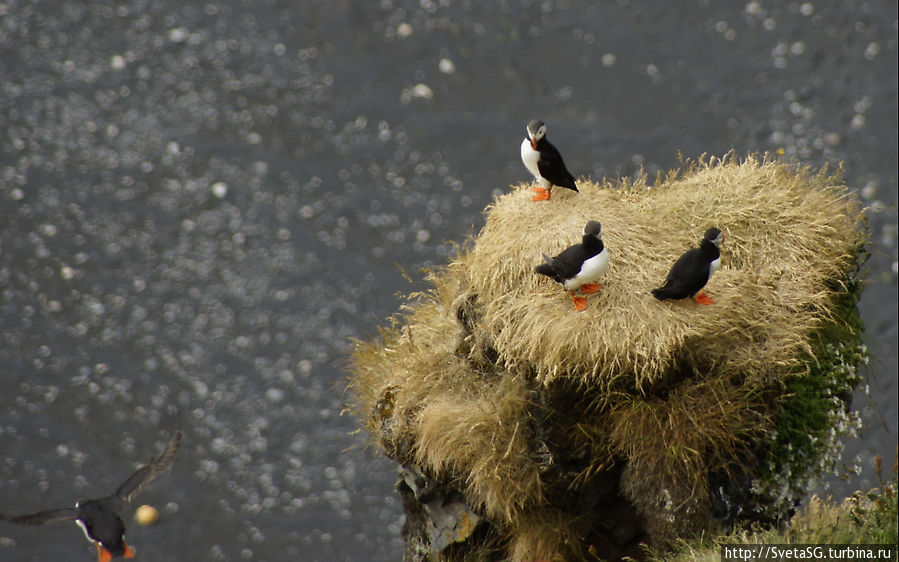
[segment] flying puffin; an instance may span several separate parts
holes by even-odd
[[[533,175],[539,185],[532,190],[537,194],[533,197],[534,201],[550,200],[552,186],[556,185],[578,191],[573,175],[567,169],[559,151],[545,138],[546,126],[542,121],[532,120],[527,126],[528,137],[523,140],[521,146],[521,157],[524,164]]]
[[[602,227],[599,221],[591,220],[585,225],[582,242],[569,247],[553,258],[543,254],[545,263],[538,265],[535,270],[537,273],[545,275],[562,284],[566,290],[570,292],[576,309],[580,311],[586,310],[587,304],[586,297],[576,297],[574,292],[580,289],[585,294],[597,293],[603,286],[595,282],[607,268],[609,263],[609,254],[602,241]]]
[[[724,233],[720,229],[712,227],[707,230],[698,248],[692,248],[682,255],[674,264],[668,274],[664,286],[651,291],[658,300],[692,298],[697,304],[714,304],[714,300],[701,291],[720,266],[720,246],[724,238]]]
[[[164,451],[135,472],[110,496],[98,499],[77,500],[74,508],[60,508],[24,515],[9,517],[0,517],[13,523],[29,525],[37,525],[62,521],[74,521],[83,531],[87,539],[98,548],[99,562],[109,562],[117,557],[133,558],[136,552],[124,541],[125,525],[118,514],[127,502],[131,502],[144,486],[168,468],[174,460],[182,438],[182,432],[178,430]]]

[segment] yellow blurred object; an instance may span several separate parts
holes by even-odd
[[[135,517],[138,523],[143,526],[149,526],[155,524],[159,518],[159,514],[157,509],[149,505],[140,505],[135,512]]]

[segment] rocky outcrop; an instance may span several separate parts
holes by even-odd
[[[673,540],[746,520],[773,522],[789,515],[811,480],[837,462],[840,437],[858,426],[845,401],[859,380],[855,367],[865,359],[856,305],[865,238],[858,204],[836,175],[752,156],[742,163],[731,157],[691,164],[655,182],[579,183],[580,193],[557,193],[550,202],[533,203],[527,189],[516,189],[489,206],[484,230],[448,266],[432,273],[433,290],[414,295],[378,341],[357,343],[350,382],[354,410],[384,452],[402,467],[398,486],[406,511],[407,560],[559,560],[640,558],[642,543],[659,548]],[[600,220],[611,261],[600,293],[588,295],[588,310],[579,313],[559,285],[533,272],[543,253],[553,255],[578,239],[587,220]],[[721,268],[707,288],[716,305],[656,301],[648,292],[662,282],[673,260],[699,239],[709,225],[725,231]]]

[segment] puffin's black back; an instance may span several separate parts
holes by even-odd
[[[540,154],[540,157],[537,163],[538,169],[543,177],[555,185],[578,191],[573,175],[569,172],[558,150],[544,137],[537,142],[537,149]]]
[[[78,503],[77,508],[79,512],[79,520],[86,529],[89,537],[99,542],[115,556],[123,556],[126,551],[124,540],[125,526],[123,522],[113,509],[110,498],[95,500],[85,500]]]
[[[699,248],[690,249],[678,259],[672,267],[667,276],[665,284],[659,288],[652,290],[653,296],[660,300],[692,297],[706,285],[709,279],[711,263],[720,257],[720,250],[714,243],[707,239],[703,239]]]

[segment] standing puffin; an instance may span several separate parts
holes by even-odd
[[[136,552],[124,541],[125,526],[118,512],[139,493],[143,486],[155,478],[172,464],[182,439],[182,432],[178,430],[164,451],[135,472],[117,489],[113,495],[98,499],[77,500],[74,508],[60,508],[24,515],[9,517],[0,517],[16,524],[35,525],[63,521],[74,521],[83,531],[87,539],[98,548],[99,562],[109,562],[117,557],[133,558]]]
[[[532,120],[527,126],[528,137],[523,140],[521,146],[521,157],[524,164],[540,185],[532,189],[537,193],[532,199],[536,201],[550,200],[552,186],[557,185],[578,191],[573,175],[569,172],[559,152],[546,138],[546,126],[542,121]]]
[[[651,291],[658,300],[691,298],[698,304],[714,304],[714,300],[701,291],[720,266],[720,246],[724,238],[724,233],[720,229],[712,227],[706,231],[699,247],[690,249],[679,258],[672,267],[667,276],[664,286]]]
[[[586,310],[587,304],[586,297],[576,297],[574,292],[580,289],[587,295],[601,290],[602,285],[595,282],[607,268],[609,263],[609,254],[604,246],[602,239],[602,227],[600,222],[592,220],[585,225],[582,242],[569,247],[553,258],[543,254],[545,263],[537,266],[535,270],[538,274],[546,275],[563,285],[566,290],[570,292],[576,309],[580,311]]]

